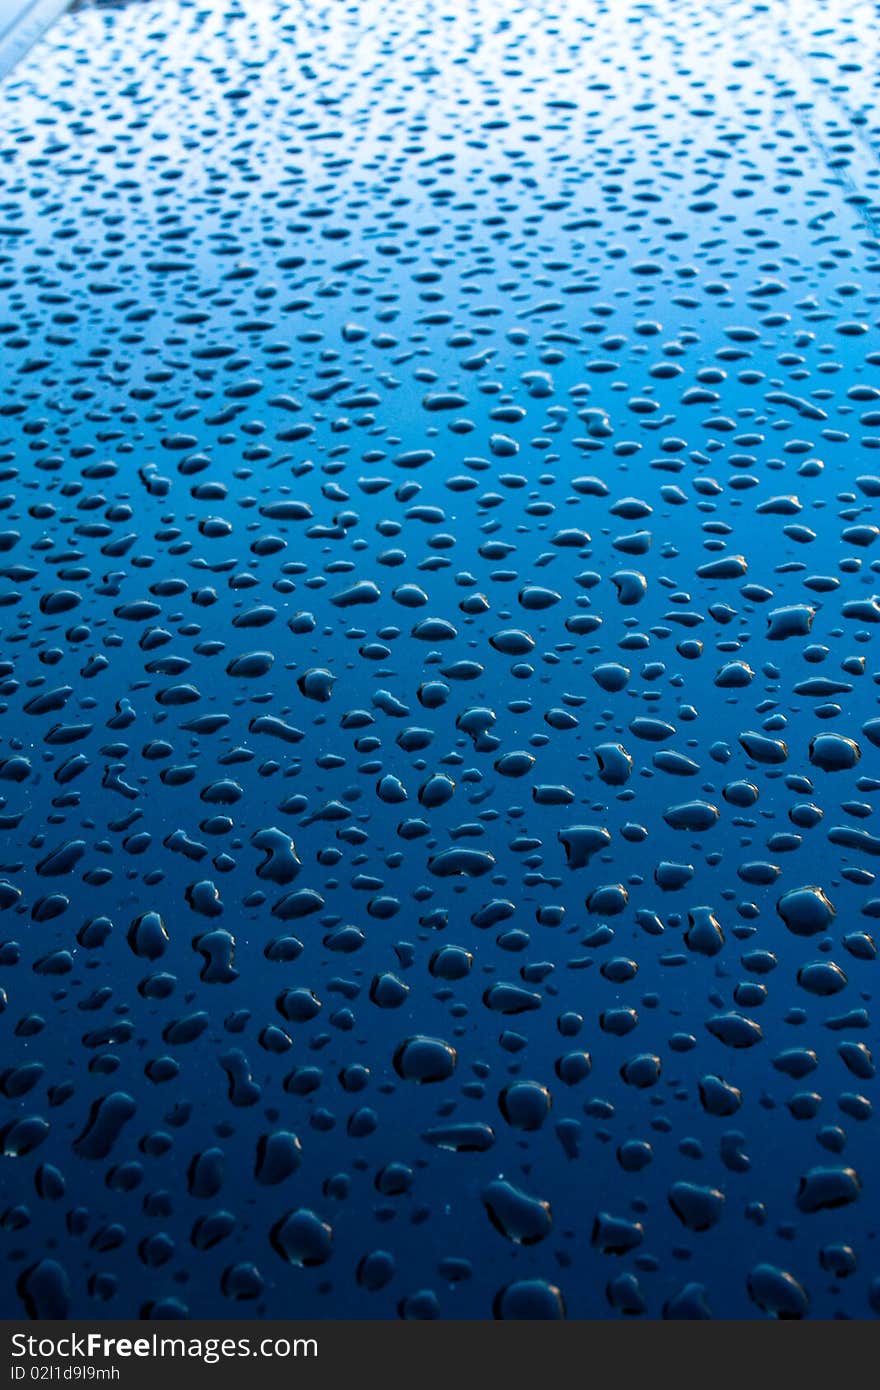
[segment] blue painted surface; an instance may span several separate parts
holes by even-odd
[[[4,0],[0,5],[0,78],[4,77],[38,40],[59,14],[67,7],[63,0]]]
[[[879,1307],[873,1079],[878,759],[876,498],[880,492],[876,34],[866,5],[507,7],[484,1],[464,8],[139,5],[67,15],[4,84],[2,113],[0,491],[2,1164],[5,1315],[418,1317],[870,1315]]]

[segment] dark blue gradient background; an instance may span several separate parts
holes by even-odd
[[[868,1317],[879,1305],[873,1063],[854,1076],[839,1045],[874,1044],[877,740],[878,268],[876,29],[869,4],[675,4],[283,6],[278,5],[78,8],[4,81],[0,151],[0,661],[2,1312],[8,1316],[470,1318],[561,1311],[569,1316]],[[455,1075],[421,1087],[394,1069],[399,1046],[418,1034],[456,1049]],[[821,887],[837,913],[809,940],[786,929],[777,900],[803,885]],[[510,1125],[498,1097],[524,1079],[553,1102],[540,1129]],[[607,842],[583,868],[570,867],[560,835],[580,825],[607,830]],[[688,913],[711,907],[724,944],[711,956],[687,943]],[[732,1010],[761,1029],[755,1047],[730,1048],[708,1026]],[[594,749],[621,742],[634,763],[625,787],[607,784]],[[436,876],[430,859],[453,848],[478,852],[483,875]],[[260,1180],[260,1142],[274,1135],[294,1170],[275,1185]],[[700,1086],[718,1075],[742,1096],[735,1114],[709,1113]],[[804,965],[835,961],[845,983],[833,997],[804,987]],[[694,801],[715,809],[707,830],[672,829],[663,813]],[[750,758],[739,737],[750,730],[786,743],[779,766]],[[290,1022],[276,1004],[285,990],[311,991],[315,1016]],[[682,1221],[669,1198],[684,1190],[713,1216],[705,1231]],[[446,979],[434,953],[454,944],[471,958],[464,978]],[[105,1144],[81,1140],[96,1106],[113,1096]],[[146,912],[162,916],[151,959],[131,926]],[[308,888],[317,910],[291,921],[277,903]],[[215,1186],[199,1188],[192,1162],[218,1150]],[[489,741],[469,736],[473,709],[492,711]],[[569,1085],[570,1052],[590,1054],[590,1074]],[[665,771],[661,749],[685,755],[692,776]],[[666,722],[663,742],[646,741],[634,719]],[[265,715],[298,730],[291,743],[266,733]],[[636,1026],[619,1036],[608,1011],[627,1009]],[[297,1236],[279,1252],[278,1229],[292,1212]],[[743,683],[718,686],[718,669],[734,661]],[[737,555],[730,578],[700,568]],[[629,1172],[633,1140],[651,1163]],[[789,1051],[813,1069],[790,1076]]]

